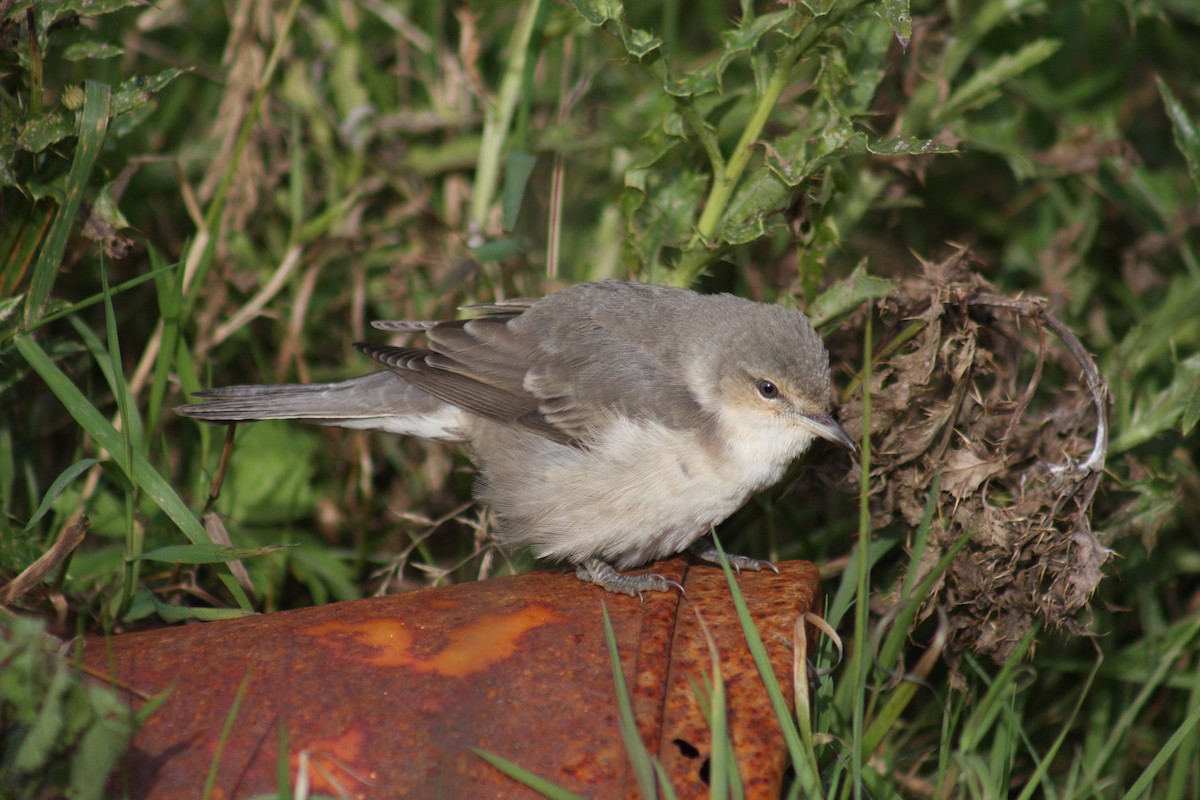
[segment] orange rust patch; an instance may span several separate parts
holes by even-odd
[[[304,747],[290,755],[289,760],[297,785],[302,781],[300,771],[304,770],[309,788],[315,791],[330,791],[344,796],[351,791],[353,797],[362,798],[366,796],[365,790],[370,788],[377,776],[376,771],[363,771],[356,762],[361,759],[365,733],[360,729],[355,728],[346,731],[336,738],[310,740]]]
[[[462,627],[444,634],[447,643],[438,651],[427,654],[413,653],[414,630],[401,621],[394,619],[380,619],[354,623],[329,622],[309,627],[306,632],[317,639],[321,645],[336,650],[341,655],[382,667],[408,667],[421,672],[434,672],[451,677],[462,677],[485,669],[511,656],[516,650],[518,638],[528,631],[558,619],[550,607],[542,604],[533,604],[511,613],[485,615]],[[353,645],[346,647],[348,639]]]

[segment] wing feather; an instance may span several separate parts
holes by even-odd
[[[355,345],[363,352],[432,395],[486,418],[524,427],[556,442],[583,447],[597,427],[616,414],[656,421],[672,427],[684,426],[702,413],[669,349],[659,341],[664,331],[670,334],[672,320],[657,320],[658,294],[667,289],[626,284],[591,284],[537,300],[520,299],[469,308],[481,316],[470,319],[435,323],[376,323],[383,329],[426,333],[429,343],[428,349],[369,344]]]

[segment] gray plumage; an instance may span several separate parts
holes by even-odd
[[[530,545],[539,557],[576,563],[580,577],[626,594],[667,587],[658,576],[625,576],[613,571],[683,551],[739,507],[751,493],[776,481],[790,462],[818,436],[853,449],[853,445],[829,414],[832,404],[827,351],[802,313],[727,295],[702,295],[682,289],[614,281],[577,285],[539,300],[515,300],[473,308],[475,319],[441,322],[382,322],[378,329],[424,333],[429,343],[423,348],[360,343],[357,348],[390,370],[339,383],[224,388],[203,392],[204,403],[179,407],[177,413],[215,423],[278,418],[402,433],[445,442],[469,442],[482,474],[476,495],[498,513],[504,542]],[[763,563],[741,558],[740,565],[759,568]]]

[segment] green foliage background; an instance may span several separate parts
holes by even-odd
[[[893,721],[875,766],[838,785],[883,794],[1016,794],[1196,797],[1200,547],[1188,524],[1197,511],[1196,424],[1200,416],[1200,268],[1196,253],[1200,206],[1200,7],[1182,0],[1068,3],[821,0],[789,4],[558,2],[177,2],[0,0],[0,582],[20,574],[86,514],[85,542],[15,604],[61,633],[125,629],[149,619],[232,616],[528,567],[524,557],[481,549],[486,521],[469,504],[470,469],[460,453],[394,438],[260,423],[239,431],[234,459],[216,504],[236,549],[212,546],[208,491],[219,464],[221,433],[173,418],[168,409],[202,385],[347,378],[369,369],[350,344],[369,337],[368,320],[447,317],[459,305],[605,277],[633,277],[807,306],[861,264],[874,276],[901,278],[967,244],[982,275],[1005,292],[1043,294],[1096,355],[1113,393],[1113,442],[1095,523],[1118,556],[1094,603],[1094,641],[1045,640],[998,696],[994,667],[967,661],[961,692],[933,679],[924,699]],[[854,499],[832,499],[817,510],[774,495],[727,526],[742,552],[839,564],[853,546]],[[863,280],[856,295],[825,296],[827,331],[880,286]],[[876,565],[871,585],[884,590],[904,565],[897,547]],[[817,728],[849,737],[850,720],[831,714]],[[840,364],[843,383],[858,365]]]

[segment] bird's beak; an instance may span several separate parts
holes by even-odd
[[[817,436],[847,449],[852,453],[857,453],[858,449],[854,442],[835,419],[831,415],[824,414],[820,415],[804,415],[801,419],[810,430]]]

